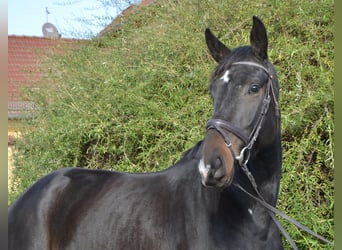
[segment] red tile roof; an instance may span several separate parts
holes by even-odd
[[[64,45],[68,45],[77,46],[80,40],[70,39],[53,39],[41,37],[31,37],[10,35],[12,36],[8,36],[8,98],[9,118],[11,112],[15,114],[20,113],[20,111],[27,108],[26,106],[32,107],[32,103],[24,99],[20,89],[23,87],[34,87],[35,85],[42,75],[42,71],[39,67],[40,63],[51,53],[62,53],[64,50]]]
[[[39,66],[46,56],[47,56],[51,53],[62,53],[64,46],[70,44],[74,47],[78,45],[80,40],[70,39],[54,39],[42,37],[12,36],[8,36],[8,117],[13,118],[22,117],[24,112],[22,111],[26,111],[26,114],[34,109],[34,103],[28,100],[24,100],[21,90],[22,87],[35,87],[35,85],[42,75],[42,70]],[[141,0],[136,6],[131,5],[126,9],[106,27],[100,32],[100,36],[116,28],[116,26],[121,24],[121,20],[123,16],[130,15],[135,13],[140,10],[141,7],[151,5],[155,0]]]

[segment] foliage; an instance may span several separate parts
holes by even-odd
[[[73,15],[74,16],[65,17],[67,27],[62,28],[61,33],[63,37],[78,38],[88,39],[93,37],[97,35],[96,32],[100,29],[108,25],[111,21],[131,4],[137,4],[140,0],[96,0],[91,2],[83,0],[61,0],[52,2],[54,6],[62,6],[66,8],[70,7],[74,9],[82,10]]]
[[[78,50],[64,55],[57,55],[47,62],[49,70],[39,91],[28,95],[37,102],[40,108],[34,119],[29,121],[21,139],[17,141],[15,180],[10,195],[10,203],[25,189],[40,177],[56,169],[66,166],[74,166],[122,171],[147,172],[165,169],[181,157],[182,153],[203,138],[205,123],[211,117],[212,105],[208,92],[209,76],[215,65],[209,56],[204,40],[203,30],[208,26],[231,48],[248,43],[253,14],[260,16],[268,29],[269,41],[269,56],[277,69],[281,86],[283,157],[283,173],[278,208],[328,238],[333,239],[333,218],[334,198],[333,174],[334,168],[333,154],[334,140],[333,85],[334,59],[333,16],[334,2],[330,0],[248,1],[198,1],[190,0],[182,1],[160,0],[151,6],[143,8],[136,15],[124,17],[123,25],[106,37],[95,38]],[[286,227],[301,249],[329,249],[329,247],[284,222]]]

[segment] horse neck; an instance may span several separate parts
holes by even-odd
[[[282,158],[280,133],[278,131],[272,143],[267,145],[267,146],[257,150],[254,155],[252,155],[247,165],[248,168],[255,180],[259,190],[265,200],[269,202],[270,204],[275,205],[278,197],[281,173]],[[253,188],[251,183],[241,168],[239,168],[236,174],[238,179],[243,183],[240,183],[244,185],[253,193]]]
[[[281,173],[281,145],[280,134],[278,134],[273,143],[262,149],[258,150],[255,155],[253,155],[248,163],[248,168],[254,177],[258,187],[258,190],[266,201],[275,207],[278,197]],[[246,211],[258,204],[257,202],[245,194],[232,184],[232,185],[224,189],[214,188],[209,188],[201,186],[202,191],[201,195],[208,208],[215,214],[219,214],[226,213],[231,210],[237,214],[240,208]],[[236,166],[235,174],[233,183],[238,183],[250,193],[256,195],[253,187],[250,181],[240,166]],[[255,216],[259,218],[258,220],[271,220],[266,210],[262,209],[257,210],[259,211],[255,211]],[[265,223],[263,224],[267,225],[269,224]]]

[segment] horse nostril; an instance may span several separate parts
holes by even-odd
[[[213,165],[214,169],[218,169],[222,167],[223,164],[221,158],[219,157],[218,156],[214,162],[214,167]]]
[[[225,173],[223,172],[225,172],[223,166],[223,162],[222,158],[218,156],[214,161],[214,165],[212,166],[212,170],[213,176],[215,179],[219,179],[223,177]]]

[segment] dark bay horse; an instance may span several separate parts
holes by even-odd
[[[253,25],[250,36],[250,46],[243,46],[230,50],[212,34],[208,28],[205,32],[206,42],[212,57],[218,64],[212,75],[210,83],[210,93],[213,99],[214,110],[212,118],[208,121],[205,138],[185,153],[177,163],[164,171],[145,174],[134,174],[76,168],[65,168],[52,173],[42,178],[26,191],[9,209],[9,249],[21,250],[26,249],[124,249],[167,250],[182,249],[186,250],[243,249],[283,249],[279,231],[266,210],[234,185],[237,183],[251,193],[255,193],[250,181],[240,166],[245,165],[253,176],[261,194],[267,203],[275,206],[277,201],[281,171],[280,113],[278,107],[278,94],[279,90],[277,76],[274,68],[268,60],[267,50],[268,44],[266,29],[259,18],[253,16]]]

